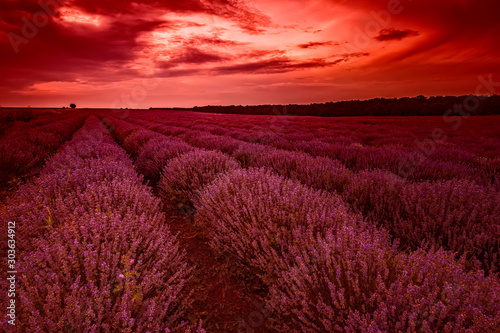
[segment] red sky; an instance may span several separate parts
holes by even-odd
[[[496,0],[348,0],[287,1],[267,0],[139,0],[135,1],[101,0],[42,0],[43,6],[36,0],[3,0],[0,4],[0,106],[63,106],[74,102],[80,107],[142,107],[249,104],[307,103],[379,97],[462,94],[474,93],[481,76],[500,83],[500,2]]]

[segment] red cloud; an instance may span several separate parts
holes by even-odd
[[[339,43],[336,43],[329,41],[325,42],[312,42],[296,45],[300,48],[306,49],[310,49],[319,47],[324,46],[339,45]]]
[[[419,32],[418,31],[408,30],[399,30],[392,28],[388,29],[383,29],[380,31],[378,36],[374,37],[376,40],[380,41],[401,40],[405,38],[419,36]]]
[[[279,9],[282,3],[277,0],[251,2],[247,0],[127,0],[123,1],[113,0],[43,0],[46,9],[57,11],[55,5],[65,2],[68,8],[103,17],[103,24],[95,26],[61,21],[65,15],[37,16],[43,9],[36,0],[0,1],[0,99],[14,95],[20,103],[25,103],[25,96],[33,92],[35,84],[54,81],[69,82],[87,80],[97,86],[100,81],[113,82],[116,89],[121,89],[121,82],[145,76],[144,71],[137,68],[150,64],[149,73],[172,77],[201,75],[200,80],[207,75],[224,90],[223,81],[228,80],[245,85],[248,75],[283,73],[272,77],[288,83],[294,79],[293,72],[303,71],[305,83],[317,84],[327,90],[334,77],[336,83],[331,89],[336,92],[343,81],[348,85],[350,98],[369,97],[382,93],[386,96],[427,93],[470,93],[465,88],[481,75],[492,74],[496,82],[500,76],[500,44],[498,40],[500,3],[496,0],[482,0],[480,4],[471,0],[415,0],[319,0],[307,12],[306,25],[293,27],[283,23],[296,21],[296,15]],[[9,38],[13,33],[23,38],[28,23],[37,19],[47,21],[28,42],[17,44],[20,52],[16,54]],[[330,25],[324,11],[327,6],[337,9],[339,5],[348,14],[345,18],[333,19]],[[345,45],[353,44],[357,28],[366,35],[367,47],[350,48]],[[316,41],[300,43],[304,31],[317,32]],[[257,75],[253,80],[264,87],[271,79]],[[273,29],[278,25],[285,36],[281,41]],[[326,57],[325,52],[344,48],[334,56]],[[306,50],[312,59],[304,59],[298,48]],[[399,4],[399,10],[387,16],[394,4]],[[354,62],[356,58],[369,56],[370,60]],[[271,22],[271,17],[282,18],[281,22]],[[236,74],[220,79],[216,77],[223,74]],[[308,75],[307,69],[314,69],[314,75]],[[400,43],[377,43],[396,40]],[[349,60],[350,66],[342,67]]]
[[[252,73],[258,74],[267,73],[283,73],[314,68],[324,68],[331,67],[340,63],[348,61],[350,57],[368,56],[368,52],[364,54],[345,54],[334,60],[329,60],[329,58],[317,58],[304,61],[295,61],[287,57],[283,57],[270,59],[265,59],[258,61],[230,65],[213,68],[211,71],[219,74],[229,74]]]
[[[175,67],[179,65],[186,64],[192,64],[199,65],[207,63],[218,62],[227,59],[227,58],[218,54],[210,53],[202,51],[196,48],[188,47],[183,50],[177,51],[175,57],[169,61],[162,63],[160,67],[165,68],[170,68]]]

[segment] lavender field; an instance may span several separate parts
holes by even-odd
[[[440,117],[319,117],[236,115],[154,110],[84,110],[31,112],[13,111],[0,125],[0,207],[2,259],[2,331],[17,332],[500,332],[500,147],[499,116],[475,116],[451,120]],[[12,287],[8,272],[15,271],[15,315],[9,317]]]

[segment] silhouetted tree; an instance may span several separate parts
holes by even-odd
[[[76,108],[76,105],[72,103],[73,104],[70,104],[71,109],[72,108]]]

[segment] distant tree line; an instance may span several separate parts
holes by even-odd
[[[357,100],[299,105],[295,104],[285,105],[232,106],[212,106],[194,107],[193,111],[199,112],[233,114],[274,115],[321,116],[325,117],[344,116],[441,116],[445,114],[452,115],[456,113],[461,109],[473,115],[500,115],[500,95],[484,96],[477,96],[465,95],[463,96],[441,96],[427,97],[423,96],[396,98],[389,99],[385,98],[377,98],[369,100]]]

